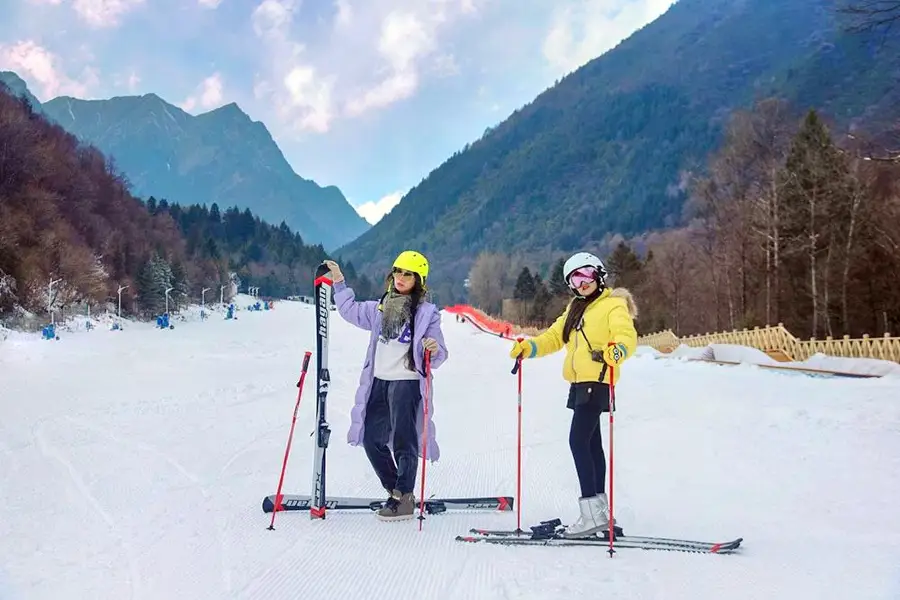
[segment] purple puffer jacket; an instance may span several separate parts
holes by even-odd
[[[374,357],[383,313],[378,309],[379,301],[356,301],[354,291],[342,281],[334,284],[334,300],[340,315],[348,322],[371,332],[366,358],[355,397],[354,405],[351,411],[351,424],[347,438],[349,444],[355,446],[361,445],[363,441],[365,416],[367,403],[374,378]],[[439,348],[431,357],[430,365],[432,370],[437,368],[449,357],[441,328],[441,314],[433,303],[425,301],[418,305],[416,311],[413,343],[416,370],[419,374],[420,392],[425,399],[424,352],[422,341],[426,337],[434,339],[438,342]],[[436,440],[436,430],[433,419],[433,375],[432,373],[431,397],[428,404],[429,416],[427,458],[433,462],[440,458],[440,450]],[[423,404],[420,402],[417,419],[417,428],[421,433],[424,415]],[[420,440],[419,455],[422,456],[422,445]]]

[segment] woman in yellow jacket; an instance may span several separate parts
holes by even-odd
[[[566,355],[563,366],[563,378],[571,383],[567,407],[573,410],[569,441],[581,489],[579,500],[580,518],[566,529],[565,537],[584,537],[607,531],[609,526],[608,502],[605,491],[606,465],[600,430],[600,414],[610,410],[609,393],[610,367],[615,367],[617,382],[620,365],[636,351],[637,336],[633,321],[637,314],[637,309],[629,291],[623,288],[611,289],[606,287],[607,271],[600,259],[590,253],[579,252],[567,260],[564,266],[564,278],[576,296],[550,328],[538,336],[515,343],[510,357],[534,358],[549,355],[565,347]]]

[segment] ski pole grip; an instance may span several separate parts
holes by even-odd
[[[512,370],[511,369],[511,374],[517,374],[520,367],[523,356],[522,352],[515,360],[514,366]],[[516,341],[521,343],[524,339],[524,337],[516,337]]]
[[[297,384],[298,389],[302,386],[308,367],[312,353],[310,351],[306,351],[304,355],[304,360],[303,358],[301,377]]]

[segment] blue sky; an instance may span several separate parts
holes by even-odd
[[[18,72],[41,102],[62,94],[93,99],[153,92],[195,115],[233,101],[254,119],[264,122],[296,172],[323,185],[336,184],[365,217],[373,222],[446,158],[554,83],[560,77],[602,53],[667,10],[670,0],[0,0],[0,69]]]

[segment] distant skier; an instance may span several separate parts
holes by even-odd
[[[600,259],[590,253],[580,252],[566,260],[563,270],[565,281],[575,295],[563,313],[550,328],[538,336],[515,343],[510,353],[511,357],[533,358],[549,355],[565,347],[567,355],[563,363],[563,376],[570,384],[567,407],[573,410],[569,441],[581,490],[579,499],[580,515],[578,520],[567,528],[566,537],[580,537],[607,531],[609,527],[609,509],[605,491],[606,459],[602,444],[599,418],[602,412],[609,412],[609,366],[617,367],[635,352],[637,336],[633,321],[637,314],[637,308],[629,291],[623,288],[611,289],[606,287],[607,271]],[[614,371],[619,382],[619,368]]]
[[[355,446],[362,444],[381,483],[389,495],[386,505],[375,514],[380,520],[403,520],[413,518],[415,506],[414,490],[418,461],[422,448],[419,438],[424,417],[422,400],[425,388],[424,351],[431,351],[431,368],[436,369],[447,359],[448,353],[441,328],[441,315],[436,306],[427,300],[426,284],[429,268],[428,260],[418,252],[404,251],[394,261],[392,270],[385,280],[386,290],[379,301],[356,301],[354,292],[345,282],[339,266],[333,261],[326,261],[334,283],[334,299],[340,316],[350,323],[371,332],[365,361],[351,414],[348,443]],[[433,421],[433,402],[429,402],[428,444],[426,456],[433,461],[440,458]]]

